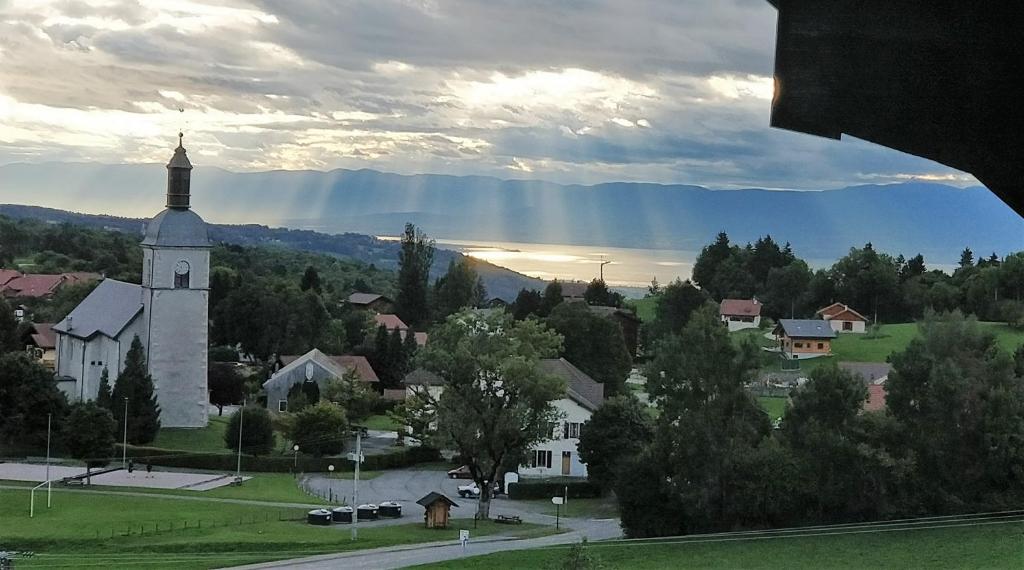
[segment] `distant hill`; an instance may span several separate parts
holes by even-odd
[[[350,258],[373,264],[381,268],[397,270],[399,244],[364,235],[352,233],[329,235],[312,231],[275,228],[254,224],[238,225],[210,224],[209,230],[211,241],[245,245],[274,245]],[[105,215],[82,214],[43,207],[0,204],[0,214],[13,218],[28,218],[57,223],[68,223],[140,235],[147,220]],[[538,289],[545,287],[545,282],[472,258],[468,258],[483,279],[490,297],[500,297],[511,302],[522,287]],[[437,249],[431,275],[435,279],[445,272],[450,260],[463,258],[462,254],[449,250]]]
[[[879,250],[909,254],[923,253],[931,263],[953,263],[966,245],[979,254],[1024,250],[1024,220],[982,187],[963,189],[918,181],[886,186],[869,185],[817,192],[777,191],[758,189],[719,191],[694,186],[635,183],[611,183],[586,186],[468,176],[419,175],[407,176],[367,170],[235,172],[197,166],[193,183],[193,202],[199,213],[217,222],[255,222],[334,233],[397,234],[406,221],[414,222],[432,235],[449,239],[505,241],[686,250],[698,250],[724,229],[737,241],[751,241],[766,233],[791,244],[802,258],[833,259],[845,254],[850,247],[871,241]],[[0,167],[0,202],[28,203],[96,212],[132,213],[156,211],[161,203],[165,173],[163,165],[13,164]]]

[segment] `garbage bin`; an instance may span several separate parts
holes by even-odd
[[[379,504],[379,516],[391,518],[400,518],[402,515],[402,507],[400,503],[393,501],[386,501]]]
[[[351,523],[353,520],[353,514],[354,508],[346,506],[342,506],[332,509],[332,520],[336,523]]]
[[[378,519],[379,511],[378,506],[374,504],[364,504],[358,506],[357,511],[358,520],[374,520]]]
[[[308,512],[307,517],[307,524],[325,526],[331,524],[332,516],[331,511],[322,508],[320,509],[315,509]]]

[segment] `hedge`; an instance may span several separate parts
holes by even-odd
[[[178,450],[128,445],[127,456],[139,463],[169,467],[225,471],[235,471],[237,464],[237,455],[232,453],[200,453]],[[362,470],[382,470],[408,467],[420,463],[439,461],[441,456],[437,450],[425,447],[409,447],[393,453],[374,455],[365,455]],[[242,459],[242,470],[248,472],[292,472],[295,464],[295,456],[287,455],[252,456],[243,454]],[[336,471],[352,471],[355,465],[345,457],[317,457],[299,455],[298,460],[298,472],[328,472],[328,465],[334,465]]]
[[[567,488],[568,498],[593,498],[602,497],[603,491],[599,486],[586,480],[576,481],[533,481],[525,479],[508,485],[509,498],[514,500],[527,499],[549,499],[556,496],[564,496]]]

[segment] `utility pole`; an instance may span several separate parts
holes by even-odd
[[[351,540],[355,541],[358,537],[358,509],[359,505],[358,494],[358,489],[360,470],[361,458],[361,429],[356,425],[356,446],[355,457],[354,480],[354,493],[353,497],[354,513]]]
[[[603,283],[604,279],[603,274],[603,270],[604,266],[612,263],[612,261],[606,261],[604,256],[602,254],[600,265],[600,279]]]
[[[239,411],[239,428],[238,449],[236,475],[236,484],[241,485],[241,468],[242,446],[242,438],[244,423],[244,408],[246,404],[246,400],[243,400],[243,404]]]
[[[123,419],[124,425],[123,448],[122,465],[122,469],[127,467],[126,455],[127,451],[127,436],[128,414],[128,397],[124,397],[124,414]]]
[[[48,414],[47,431],[46,471],[47,491],[47,508],[51,507],[52,484],[50,474],[50,461],[51,439],[51,427],[52,413]]]

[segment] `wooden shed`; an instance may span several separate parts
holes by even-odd
[[[450,515],[450,508],[453,506],[458,507],[459,505],[441,493],[432,492],[416,502],[425,508],[424,520],[426,528],[447,528]]]

